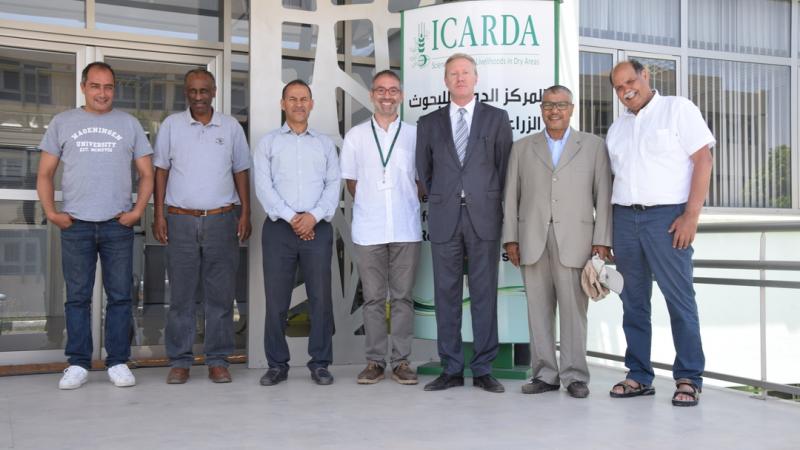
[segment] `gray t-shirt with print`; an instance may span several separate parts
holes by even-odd
[[[56,115],[50,123],[40,145],[40,149],[59,157],[63,164],[62,188],[64,204],[63,211],[77,219],[96,222],[109,220],[132,207],[131,161],[154,153],[139,122],[130,114],[115,110],[101,114],[87,112],[80,107]]]

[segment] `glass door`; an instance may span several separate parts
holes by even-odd
[[[139,120],[152,143],[164,118],[187,107],[183,92],[183,75],[190,69],[202,67],[216,74],[219,86],[222,51],[165,47],[161,52],[73,45],[2,37],[0,41],[0,367],[13,365],[63,363],[66,338],[64,316],[65,289],[61,267],[60,231],[44,219],[35,188],[39,154],[37,147],[53,115],[84,103],[79,87],[81,70],[90,61],[103,60],[115,69],[117,78],[114,107],[132,114]],[[163,357],[163,331],[169,303],[169,285],[164,248],[151,236],[152,206],[136,228],[133,281],[134,327],[131,331],[134,359]],[[103,313],[105,301],[100,273],[98,269],[93,294],[92,310],[93,360],[100,362],[104,356],[102,339]],[[246,306],[247,262],[245,248],[239,284],[245,288],[237,290],[237,300]],[[56,202],[61,200],[60,169],[56,176]],[[236,315],[239,329],[243,330],[246,313]],[[202,315],[198,319],[198,342],[202,342]],[[242,336],[237,342],[242,349],[247,336]],[[222,89],[218,89],[217,105],[221,105]]]
[[[55,114],[75,107],[79,81],[77,62],[84,59],[84,47],[49,43],[39,46],[35,41],[5,38],[0,41],[0,366],[5,365],[62,361],[65,342],[64,300],[65,296],[60,260],[60,230],[45,220],[36,192],[36,178],[39,156],[37,148],[49,122]],[[56,190],[60,192],[60,170],[56,177]],[[62,198],[57,191],[55,200]]]
[[[184,111],[187,107],[183,90],[184,74],[191,69],[202,67],[217,75],[219,55],[156,54],[147,52],[117,49],[97,48],[97,58],[109,63],[115,70],[117,79],[114,104],[115,108],[129,113],[138,119],[153,144],[161,122],[172,113]],[[132,332],[132,359],[164,358],[164,332],[170,297],[169,275],[166,269],[166,248],[153,238],[151,228],[153,214],[152,201],[147,213],[139,225],[135,227],[133,289],[134,328]],[[198,304],[196,345],[198,354],[202,349],[204,322],[202,304]],[[240,271],[245,277],[242,285],[246,287],[246,249],[243,249],[243,262]],[[220,109],[222,88],[218,88],[218,96],[215,102],[215,109]],[[197,302],[202,303],[202,292],[198,285]],[[246,294],[238,295],[240,302],[246,302]],[[236,314],[235,319],[242,321],[244,314]],[[105,304],[105,293],[101,304]],[[106,354],[103,348],[102,357]]]

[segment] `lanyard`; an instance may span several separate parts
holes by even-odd
[[[402,126],[402,122],[398,122],[398,127],[394,137],[391,143],[388,153],[385,158],[377,135],[373,120],[370,120],[371,125],[374,139],[379,152],[382,165],[385,173],[388,163],[393,151],[394,146],[398,137]]]

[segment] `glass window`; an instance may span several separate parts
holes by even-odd
[[[297,50],[305,52],[312,52],[316,50],[318,31],[318,26],[315,25],[287,22],[282,23],[282,48],[285,50]]]
[[[232,0],[232,31],[231,42],[234,44],[249,44],[249,16],[250,0]]]
[[[163,0],[143,2],[134,2],[126,0],[95,0],[96,18],[96,29],[193,40],[220,41],[220,2],[197,0]]]
[[[398,12],[409,9],[417,8],[420,4],[420,0],[389,0],[389,12]],[[334,5],[355,4],[362,4],[373,3],[375,0],[330,0]],[[442,0],[438,0],[433,3],[442,3]],[[285,3],[288,0],[284,0]]]
[[[771,208],[791,208],[791,148],[790,67],[783,66],[727,61],[699,58],[689,58],[689,97],[700,109],[718,142],[713,150],[714,164],[708,206]]]
[[[40,203],[35,201],[18,201],[0,200],[0,351],[21,351],[63,348],[65,343],[64,332],[65,327],[64,312],[65,291],[61,266],[60,234],[57,227],[47,224],[42,212]]]
[[[104,60],[113,67],[116,73],[116,85],[114,101],[114,106],[131,114],[139,120],[152,143],[160,124],[169,114],[183,110],[186,106],[183,90],[183,78],[186,72],[197,67],[196,65],[150,61],[113,57],[108,57]]]
[[[85,0],[61,0],[57,2],[50,0],[0,0],[0,19],[41,23],[43,24],[83,28],[85,24]]]
[[[389,0],[389,12],[399,12],[404,10],[417,8],[420,4],[420,0]],[[439,0],[435,3],[441,3]]]
[[[399,68],[401,64],[402,50],[402,35],[399,28],[390,28],[387,33],[388,35],[388,44],[389,50],[390,64],[394,67]]]
[[[199,67],[195,65],[138,60],[125,58],[108,57],[104,60],[114,68],[116,75],[116,84],[114,96],[114,107],[129,113],[138,119],[152,145],[161,123],[169,114],[183,110],[186,104],[184,99],[183,84],[183,77],[188,70]],[[134,193],[138,190],[138,173],[133,162],[131,166]]]
[[[634,56],[629,59],[636,59],[647,68],[650,74],[650,83],[652,88],[657,90],[662,95],[677,95],[677,67],[676,60]]]
[[[238,54],[234,53],[232,56],[232,68],[231,72],[232,76],[231,97],[231,113],[240,123],[243,127],[247,137],[248,133],[249,97],[249,59],[247,54]]]
[[[349,32],[351,44],[351,55],[357,57],[374,57],[375,53],[375,47],[374,43],[372,22],[368,20],[352,20],[354,21],[337,22],[336,29],[343,29],[347,32],[345,25],[349,25]],[[344,33],[336,33],[341,37],[337,39],[337,52],[341,54],[345,53],[344,48],[345,42]]]
[[[75,54],[51,52],[5,47],[0,47],[0,189],[35,189],[36,175],[39,158],[38,146],[47,127],[55,114],[76,107],[76,71]],[[60,169],[56,175],[56,189],[60,186]]]
[[[582,131],[605,137],[613,120],[613,102],[615,97],[608,78],[613,65],[613,58],[611,54],[580,51],[580,127]]]
[[[590,2],[581,2],[580,13],[580,36],[662,45],[680,46],[680,0],[594,0]]]
[[[309,11],[316,11],[316,0],[282,0],[282,5],[287,8],[293,9],[297,9]]]
[[[791,37],[791,4],[789,0],[694,0],[689,2],[688,21],[689,46],[692,48],[752,54],[776,56],[789,56]]]

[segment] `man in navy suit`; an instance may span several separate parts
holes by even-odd
[[[417,171],[429,200],[429,231],[433,262],[438,345],[443,371],[439,377],[424,387],[426,391],[435,391],[463,385],[464,356],[462,350],[461,328],[464,264],[466,256],[474,342],[474,355],[470,365],[473,375],[473,385],[491,392],[504,392],[504,388],[491,374],[491,364],[498,352],[497,309],[498,271],[502,217],[501,203],[507,164],[513,139],[508,117],[505,111],[476,101],[474,90],[478,79],[475,60],[467,54],[457,53],[446,60],[444,81],[450,93],[450,104],[419,119],[417,130],[416,157]]]

